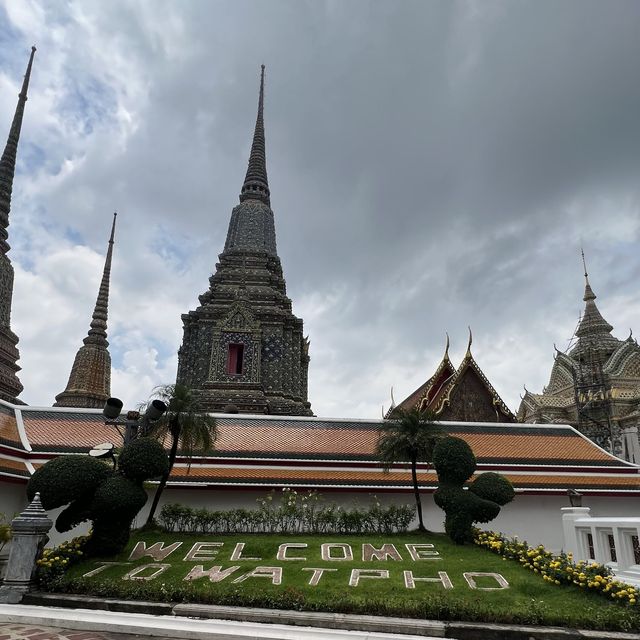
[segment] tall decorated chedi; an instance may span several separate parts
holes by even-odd
[[[612,336],[613,327],[603,317],[595,302],[596,296],[589,282],[585,264],[584,309],[571,346],[566,352],[556,351],[549,382],[540,395],[525,391],[518,413],[518,419],[523,422],[571,424],[602,447],[636,464],[640,464],[640,347],[631,333],[625,341]]]
[[[277,253],[273,210],[270,205],[270,192],[267,178],[263,113],[264,97],[264,65],[261,76],[258,111],[248,168],[239,198],[240,202],[232,211],[225,246],[210,282],[209,290],[199,297],[200,307],[182,316],[184,328],[183,342],[179,354],[177,382],[191,387],[206,410],[289,415],[312,415],[310,404],[307,400],[308,341],[303,334],[303,321],[293,315],[291,301],[287,296],[281,263]]]
[[[55,406],[90,408],[102,408],[110,396],[111,360],[108,349],[107,330],[108,306],[110,275],[117,213],[114,213],[113,221],[108,246],[103,273],[98,295],[93,313],[89,331],[75,357],[68,382],[64,391],[56,396]]]
[[[9,218],[17,152],[33,60],[36,48],[32,47],[31,53],[15,113],[6,144],[0,162],[0,398],[7,401],[22,403],[16,398],[23,391],[23,386],[17,377],[19,353],[17,346],[18,338],[11,329],[10,323],[14,276],[14,271],[8,255],[9,248],[8,235]]]

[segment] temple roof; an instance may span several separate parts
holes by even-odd
[[[475,375],[495,408],[497,418],[502,418],[506,421],[515,421],[515,417],[491,384],[473,357],[471,351],[472,336],[470,332],[468,348],[464,358],[457,370],[450,361],[448,353],[449,349],[449,340],[448,336],[444,355],[434,374],[397,406],[390,409],[386,417],[390,417],[393,412],[399,410],[408,410],[416,408],[422,411],[428,409],[440,415],[450,403],[457,390],[461,387],[466,375]]]
[[[367,420],[215,414],[219,433],[214,452],[207,456],[196,457],[190,462],[179,455],[169,486],[188,488],[194,486],[261,488],[293,487],[328,490],[375,490],[411,491],[411,481],[408,463],[398,463],[386,474],[374,454],[382,420]],[[568,487],[599,493],[640,493],[640,469],[607,453],[569,426],[518,424],[442,422],[442,426],[448,433],[462,438],[470,444],[478,460],[478,471],[496,470],[507,475],[520,492],[539,492],[564,493]],[[95,445],[107,441],[119,445],[122,439],[114,427],[106,425],[100,410],[53,408],[21,407],[0,403],[0,480],[25,481],[35,469],[56,455],[86,452]],[[419,466],[420,481],[427,491],[435,489],[436,476],[426,463]]]
[[[449,339],[447,335],[447,341],[444,355],[434,374],[396,407],[391,407],[387,413],[386,417],[389,418],[393,412],[397,410],[404,411],[419,407],[422,411],[426,408],[432,408],[432,403],[440,393],[443,387],[455,376],[456,370],[449,358]]]

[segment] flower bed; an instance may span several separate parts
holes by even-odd
[[[36,563],[37,567],[36,578],[38,584],[41,589],[48,590],[64,574],[69,567],[83,559],[84,553],[84,549],[88,541],[90,536],[81,536],[63,543],[55,548],[45,548]]]
[[[593,562],[581,561],[574,564],[572,554],[554,555],[542,546],[529,547],[526,542],[508,538],[499,533],[476,530],[474,538],[475,543],[509,559],[517,560],[522,566],[542,576],[547,582],[557,585],[572,585],[598,593],[622,603],[633,606],[638,604],[638,589],[617,580],[606,566]]]

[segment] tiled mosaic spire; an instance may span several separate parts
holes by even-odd
[[[67,386],[65,390],[57,396],[55,406],[88,407],[101,408],[110,394],[111,360],[108,349],[107,328],[109,285],[117,214],[115,212],[112,225],[101,283],[88,334],[76,355]]]
[[[270,193],[268,182],[266,167],[266,153],[263,112],[264,104],[264,74],[265,66],[261,65],[261,79],[258,106],[258,110],[251,151],[247,171],[240,195],[240,201],[243,202],[248,199],[259,200],[270,206]]]
[[[16,364],[19,358],[18,337],[11,331],[10,322],[14,275],[13,268],[7,254],[9,250],[8,235],[9,218],[18,146],[33,61],[36,48],[32,47],[28,64],[8,138],[0,162],[0,398],[12,402],[22,403],[16,398],[24,389],[17,376],[20,367]]]
[[[303,332],[303,321],[293,314],[291,301],[287,296],[282,267],[277,251],[274,214],[271,208],[266,166],[264,123],[264,65],[262,65],[258,109],[248,167],[240,196],[240,203],[233,208],[224,247],[207,291],[199,297],[200,306],[182,315],[184,335],[179,354],[177,382],[191,388],[203,409],[209,411],[264,413],[284,415],[312,415],[308,394],[309,343]]]

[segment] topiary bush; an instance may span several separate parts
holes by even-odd
[[[27,486],[27,494],[29,501],[33,500],[35,493],[39,492],[44,510],[54,509],[76,500],[84,502],[92,495],[100,484],[113,473],[110,466],[98,460],[85,455],[71,455],[54,458],[35,471]]]
[[[118,466],[122,474],[126,477],[136,481],[142,481],[153,478],[160,477],[169,470],[168,458],[163,447],[157,441],[150,438],[142,438],[131,441],[128,446],[123,449],[118,459]]]
[[[467,442],[462,439],[450,436],[441,439],[434,448],[433,457],[433,463],[438,472],[439,479],[446,478],[447,484],[461,485],[472,475],[476,467],[476,458]]]
[[[476,468],[476,459],[470,447],[464,440],[454,437],[446,437],[437,442],[433,455],[433,462],[439,478],[439,486],[434,495],[435,503],[445,511],[445,532],[457,545],[473,541],[473,525],[478,522],[485,523],[494,519],[499,513],[501,506],[511,501],[515,495],[511,483],[499,474],[491,472],[482,474],[473,481],[467,491],[462,486],[472,476]]]
[[[494,472],[485,472],[478,476],[469,486],[469,490],[482,498],[496,503],[501,506],[505,505],[513,500],[515,496],[515,492],[511,483],[506,477]]]
[[[93,521],[93,534],[86,544],[86,552],[91,555],[110,555],[119,553],[127,545],[131,525],[136,515],[146,502],[148,496],[143,488],[143,481],[157,477],[168,471],[168,457],[159,443],[147,438],[130,441],[122,450],[118,459],[118,469],[114,470],[108,463],[83,455],[62,456],[48,462],[34,473],[28,484],[27,493],[30,501],[39,492],[43,506],[46,510],[68,505],[56,519],[56,528],[62,533],[85,521]]]

